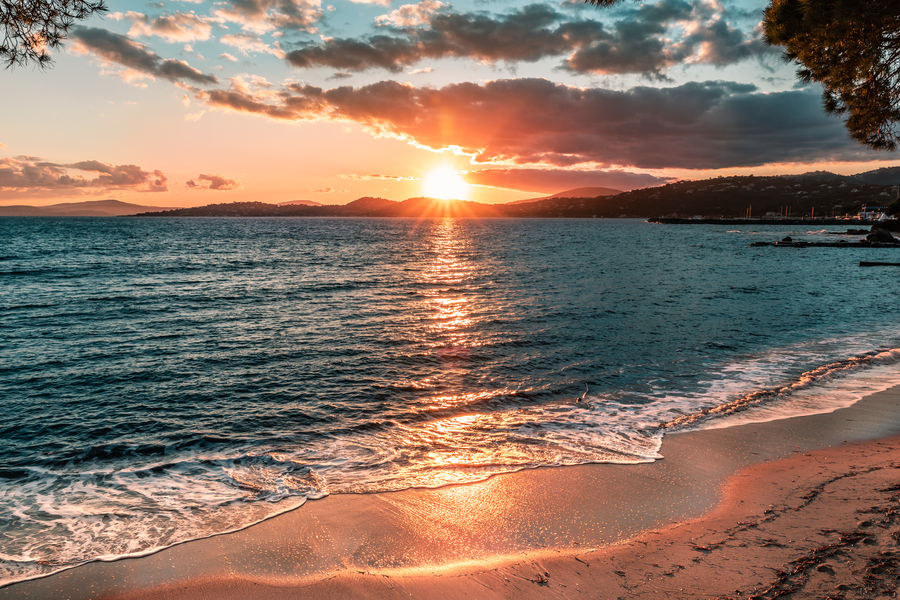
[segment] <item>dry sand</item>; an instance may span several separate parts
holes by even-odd
[[[900,570],[900,389],[894,388],[834,413],[668,436],[663,445],[665,460],[645,465],[591,465],[533,470],[494,477],[476,484],[379,494],[331,496],[239,532],[176,546],[147,557],[104,563],[92,563],[49,577],[0,589],[0,598],[466,598],[897,598]]]

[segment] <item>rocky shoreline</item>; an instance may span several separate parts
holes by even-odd
[[[841,248],[900,248],[900,239],[893,236],[891,232],[879,224],[872,226],[871,230],[865,234],[865,238],[856,242],[851,242],[847,240],[839,240],[834,242],[826,241],[818,241],[796,240],[789,235],[778,241],[772,242],[760,241],[751,243],[750,247],[764,247],[768,246],[798,248],[818,247]],[[847,230],[846,235],[861,235],[860,230]]]

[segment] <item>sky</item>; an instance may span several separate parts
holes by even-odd
[[[793,66],[762,41],[760,23],[766,0],[626,0],[608,9],[567,1],[543,2],[496,0],[234,0],[157,2],[108,0],[108,12],[77,24],[49,70],[30,66],[3,70],[0,100],[0,204],[45,204],[112,198],[161,208],[237,201],[345,203],[364,195],[400,199],[421,195],[430,172],[456,171],[468,184],[467,199],[502,203],[591,185],[633,190],[677,180],[739,174],[775,174],[825,170],[846,174],[900,164],[896,154],[868,150],[849,138],[840,119],[822,110],[820,87],[798,83]]]

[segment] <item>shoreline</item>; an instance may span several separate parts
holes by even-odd
[[[722,499],[711,512],[641,533],[619,543],[584,550],[544,550],[440,566],[369,571],[346,569],[303,578],[258,577],[235,575],[200,578],[101,598],[105,600],[130,600],[214,598],[218,599],[259,598],[277,600],[301,597],[332,599],[456,598],[460,599],[631,598],[695,600],[699,598],[773,600],[780,597],[853,600],[896,599],[900,583],[900,553],[897,549],[900,527],[900,436],[837,446],[749,466],[728,478],[723,487]]]
[[[686,217],[649,217],[646,222],[658,224],[714,225],[811,225],[834,226],[871,226],[885,224],[874,219],[863,219],[851,217],[844,218],[840,217],[822,217],[818,218],[812,217],[799,218],[789,217],[702,217],[698,218]],[[887,222],[886,226],[896,225],[894,222]]]
[[[0,598],[71,598],[204,597],[220,597],[229,589],[240,598],[238,582],[271,585],[283,590],[349,577],[440,578],[444,572],[471,572],[493,563],[513,564],[524,557],[608,551],[636,536],[690,522],[720,506],[723,485],[740,471],[801,453],[839,447],[841,443],[883,439],[900,434],[900,386],[868,396],[851,406],[830,413],[666,435],[662,448],[663,460],[637,465],[598,464],[534,469],[502,474],[474,483],[371,494],[342,494],[325,497],[235,532],[189,541],[140,557],[82,564],[44,577],[13,583],[0,590]]]

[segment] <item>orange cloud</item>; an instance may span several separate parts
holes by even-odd
[[[212,106],[264,115],[278,119],[323,119],[356,121],[378,134],[399,137],[433,149],[454,147],[480,161],[569,166],[577,164],[599,166],[618,165],[649,169],[714,169],[792,161],[863,160],[879,156],[850,140],[839,119],[822,112],[819,96],[811,89],[762,94],[753,85],[719,81],[689,83],[669,88],[637,87],[624,91],[566,86],[543,79],[510,79],[484,83],[459,83],[435,89],[385,81],[357,88],[347,86],[328,89],[293,83],[260,92],[234,86],[227,90],[197,91],[198,97]]]
[[[229,191],[237,188],[239,184],[234,180],[228,179],[218,175],[205,174],[201,174],[194,180],[187,180],[186,187],[192,189],[206,189],[224,191]]]
[[[167,177],[159,170],[147,171],[136,165],[113,165],[93,160],[89,160],[68,164],[55,163],[29,156],[16,156],[18,157],[0,159],[0,193],[31,194],[56,193],[63,191],[94,190],[120,190],[124,189],[147,192],[167,192]],[[94,177],[86,177],[78,173],[92,173]]]

